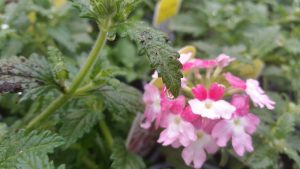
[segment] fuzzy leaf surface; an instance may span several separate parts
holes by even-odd
[[[24,130],[22,130],[17,133],[12,133],[0,143],[0,168],[6,169],[7,168],[9,169],[14,168],[17,163],[18,159],[25,156],[29,156],[30,153],[34,153],[42,155],[53,152],[54,148],[59,146],[63,144],[64,143],[64,139],[56,134],[52,133],[49,131],[44,131],[40,132],[36,131],[33,131],[28,134],[26,134]]]
[[[111,158],[113,162],[111,166],[112,169],[145,169],[146,167],[142,159],[138,156],[128,151],[125,146],[123,141],[119,140],[117,140],[114,145],[113,147],[113,151],[111,157]]]
[[[29,153],[23,156],[18,159],[17,167],[15,168],[20,169],[65,169],[64,165],[62,165],[57,168],[54,165],[53,161],[50,161],[47,155],[42,155],[33,153]]]
[[[74,143],[84,135],[84,134],[89,132],[101,118],[102,116],[102,112],[103,108],[102,103],[88,99],[85,104],[77,106],[73,109],[68,112],[63,118],[63,122],[62,127],[61,127],[59,132],[65,139],[65,143],[64,147],[67,147]],[[88,107],[89,104],[92,107]]]
[[[139,49],[139,53],[147,55],[151,63],[152,67],[156,69],[160,76],[161,76],[164,83],[167,87],[170,92],[176,97],[179,95],[179,90],[181,86],[181,79],[183,76],[181,72],[181,67],[182,67],[181,63],[177,60],[180,56],[178,52],[173,48],[172,48],[168,42],[167,36],[163,33],[150,27],[147,24],[140,22],[137,23],[125,24],[120,28],[121,36],[127,36],[137,44]]]
[[[13,57],[6,59],[0,59],[0,93],[12,93],[23,92],[28,93],[23,97],[29,97],[29,95],[36,93],[43,90],[47,90],[55,88],[60,88],[58,84],[55,81],[50,68],[46,60],[36,55],[32,55],[29,59],[22,57]],[[34,89],[34,92],[30,91]]]
[[[141,99],[142,97],[141,92],[134,88],[123,83],[119,83],[112,86],[104,86],[99,89],[99,93],[101,96],[104,102],[105,106],[109,111],[113,113],[113,116],[115,120],[120,121],[126,121],[130,115],[134,114],[143,110],[143,106],[144,106]]]

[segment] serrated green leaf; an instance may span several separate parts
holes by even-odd
[[[300,152],[300,147],[299,145],[300,135],[298,134],[294,135],[290,135],[286,137],[286,142],[288,146],[297,151]]]
[[[75,106],[75,108],[69,111],[66,115],[62,120],[63,122],[62,126],[59,131],[60,135],[62,135],[65,139],[65,143],[64,147],[67,147],[74,143],[84,135],[84,134],[89,132],[101,118],[102,116],[103,107],[101,103],[94,98],[85,98],[87,101],[87,105],[79,106]],[[96,106],[95,110],[87,106],[89,105],[90,106],[94,107]],[[78,100],[81,101],[83,100]]]
[[[14,168],[17,163],[18,159],[22,156],[26,156],[30,153],[44,154],[45,155],[52,152],[54,148],[59,146],[63,144],[64,143],[64,139],[56,134],[52,133],[49,131],[44,131],[40,132],[36,131],[33,131],[28,134],[26,134],[24,130],[21,130],[17,133],[12,133],[7,137],[0,143],[0,168],[10,168],[8,169]]]
[[[290,158],[295,161],[296,164],[299,168],[300,166],[300,156],[296,150],[289,148],[285,148],[284,151],[285,154]]]
[[[80,17],[92,19],[97,19],[95,13],[92,13],[94,12],[90,10],[89,4],[89,0],[72,0],[73,6],[79,10],[80,12]]]
[[[123,23],[122,22],[126,21],[126,20],[130,14],[136,7],[141,1],[142,0],[116,0],[117,6],[117,13],[115,17],[114,16],[114,21],[119,24],[119,23]]]
[[[163,81],[170,92],[176,97],[179,95],[179,90],[181,86],[181,80],[180,80],[183,76],[181,72],[181,67],[182,67],[181,63],[177,60],[179,57],[179,53],[169,45],[167,38],[165,34],[150,27],[147,24],[141,22],[130,24],[124,25],[120,28],[120,32],[121,36],[127,36],[137,44],[139,48],[139,53],[145,53],[148,57],[150,61],[152,66],[157,70],[158,74],[162,77]]]
[[[129,120],[129,116],[134,114],[143,110],[143,104],[141,99],[142,97],[141,92],[134,88],[123,83],[118,83],[120,84],[115,84],[115,86],[104,86],[99,89],[99,95],[101,95],[105,105],[112,114],[115,120],[120,121],[124,121]]]
[[[264,28],[256,29],[245,33],[245,37],[247,42],[248,42],[250,49],[251,56],[252,55],[259,57],[262,57],[275,48],[279,45],[280,27],[276,26],[271,26],[273,27],[268,27]]]
[[[36,55],[32,55],[31,59],[27,59],[23,57],[13,57],[6,59],[0,60],[0,93],[12,93],[23,92],[27,90],[36,88],[42,86],[50,86],[53,88],[58,88],[58,83],[57,85],[49,69],[49,66],[45,60],[41,58]]]
[[[274,135],[278,138],[284,138],[290,133],[294,131],[295,120],[293,115],[291,114],[282,114],[284,115],[280,116],[276,123],[276,127],[274,129]]]
[[[116,140],[113,147],[111,158],[113,162],[112,163],[111,168],[114,169],[145,169],[146,167],[141,157],[138,156],[128,151],[125,146],[124,142],[120,140]]]
[[[52,69],[51,69],[53,74],[55,78],[59,83],[63,83],[64,81],[64,80],[68,79],[68,72],[65,65],[64,61],[64,57],[60,50],[54,47],[48,47],[48,52],[49,58],[50,64],[51,62]]]
[[[250,168],[255,169],[262,169],[271,168],[275,168],[274,166],[278,165],[277,164],[276,162],[278,157],[278,154],[268,147],[266,146],[260,146],[255,148],[257,149],[253,152],[252,153],[247,160],[247,162]]]
[[[18,162],[16,166],[16,169],[65,169],[65,167],[66,166],[62,165],[57,168],[54,165],[53,161],[49,161],[49,159],[47,155],[42,155],[34,153],[33,154],[32,152],[27,154],[22,156],[23,157],[18,158]]]

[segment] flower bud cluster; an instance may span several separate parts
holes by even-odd
[[[274,109],[275,103],[265,93],[259,85],[258,81],[254,79],[248,79],[244,80],[223,69],[236,59],[221,53],[217,58],[205,60],[194,58],[195,50],[193,47],[189,46],[179,50],[180,56],[179,60],[183,66],[182,71],[184,76],[181,80],[181,91],[179,97],[175,98],[169,93],[155,72],[152,81],[145,85],[145,92],[143,96],[143,100],[145,104],[144,119],[141,125],[144,128],[149,129],[153,124],[156,129],[161,128],[161,132],[157,142],[165,146],[171,146],[174,148],[183,148],[181,156],[186,164],[197,169],[202,167],[206,159],[207,154],[212,154],[217,152],[219,148],[226,147],[228,142],[231,142],[233,149],[237,155],[242,156],[247,152],[253,151],[253,148],[251,135],[255,132],[260,120],[257,116],[249,112],[250,105],[249,100],[251,100],[254,106],[261,108]]]

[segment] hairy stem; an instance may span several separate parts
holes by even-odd
[[[63,94],[54,100],[49,106],[45,108],[43,112],[34,118],[26,127],[27,130],[30,130],[42,122],[55,112],[58,109],[62,106],[69,100],[71,99],[78,88],[83,81],[86,76],[88,76],[88,75],[94,64],[101,50],[105,44],[107,35],[107,28],[102,30],[101,30],[92,50],[89,55],[86,62],[74,79],[70,86],[69,90],[64,94]]]

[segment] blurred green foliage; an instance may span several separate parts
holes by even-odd
[[[216,156],[210,158],[204,168],[210,169],[224,167],[235,169],[242,168],[267,169],[292,168],[296,169],[300,168],[300,80],[299,76],[300,70],[300,0],[252,0],[248,1],[240,0],[185,0],[178,15],[172,18],[168,24],[168,28],[174,35],[174,45],[179,48],[189,44],[196,46],[198,50],[198,58],[210,58],[222,53],[236,57],[239,63],[228,68],[247,77],[258,77],[262,83],[264,89],[268,90],[277,103],[275,111],[271,112],[254,109],[252,111],[261,117],[260,129],[255,134],[254,143],[255,151],[242,158],[236,157],[232,151],[223,151]],[[138,47],[129,39],[120,37],[111,31],[110,40],[102,55],[96,65],[95,73],[100,71],[101,79],[93,79],[98,83],[107,83],[112,86],[102,86],[103,93],[99,96],[85,96],[85,101],[74,100],[64,106],[61,110],[39,128],[51,128],[56,124],[60,127],[59,134],[71,138],[66,141],[69,148],[58,151],[50,158],[57,164],[65,163],[67,168],[109,168],[110,151],[104,140],[103,135],[95,125],[97,120],[105,119],[113,130],[114,136],[125,138],[134,115],[129,109],[143,108],[138,106],[131,108],[129,102],[139,103],[140,93],[135,89],[123,85],[123,82],[130,83],[135,86],[141,88],[143,82],[149,80],[150,64],[146,56],[139,56]],[[69,74],[69,79],[73,78],[95,38],[98,27],[86,19],[78,19],[79,13],[71,4],[64,0],[0,0],[0,58],[9,58],[17,55],[28,58],[31,54],[49,57],[47,47],[54,46],[66,56],[64,61]],[[35,116],[58,94],[54,91],[41,96],[34,100],[19,101],[22,96],[7,94],[0,96],[0,141],[6,133],[16,130]],[[134,20],[142,19],[151,23],[154,7],[156,0],[143,0],[132,16]],[[139,158],[126,151],[122,145],[118,145],[112,158],[119,156],[129,155],[137,167],[144,165]],[[53,164],[46,156],[42,156],[38,159],[31,155],[18,162],[26,164],[31,161],[36,161],[42,165],[46,164],[54,168]],[[164,151],[168,161],[181,169],[183,161],[171,151]],[[113,164],[115,168],[132,163],[128,161],[118,161]],[[126,101],[113,100],[113,95],[121,95]],[[106,104],[94,97],[107,97]],[[61,124],[59,119],[66,119],[69,123]],[[121,113],[109,114],[107,109]],[[15,139],[21,136],[15,135],[10,138]],[[59,78],[52,81],[60,88],[56,83]],[[84,111],[92,112],[87,116]],[[119,104],[110,107],[114,102]],[[116,75],[118,79],[111,79]],[[78,127],[73,128],[76,123]],[[42,133],[35,135],[39,137]]]

